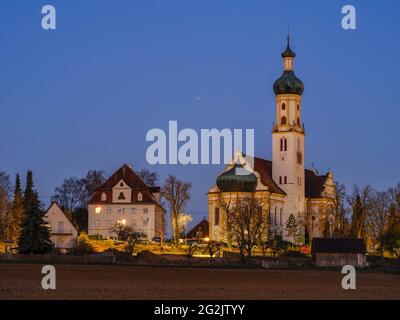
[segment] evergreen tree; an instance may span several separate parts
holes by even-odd
[[[9,210],[8,219],[7,238],[14,241],[14,243],[17,243],[21,232],[21,226],[23,221],[24,215],[24,206],[19,174],[17,174],[16,179],[14,193],[14,197]]]
[[[297,236],[298,232],[298,227],[295,218],[293,214],[290,214],[288,221],[286,223],[286,227],[287,235],[288,237],[292,237],[292,242],[294,242],[294,238]]]
[[[24,195],[24,204],[25,216],[23,220],[21,233],[19,240],[19,253],[26,254],[33,253],[37,254],[48,253],[53,249],[53,245],[50,239],[50,235],[48,227],[45,225],[44,216],[44,212],[40,209],[41,205],[37,193],[34,189],[33,180],[31,171],[28,171],[27,176],[26,187]]]

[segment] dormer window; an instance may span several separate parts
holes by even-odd
[[[143,201],[143,197],[142,193],[138,193],[137,198],[138,201]]]
[[[123,192],[120,192],[119,197],[118,195],[118,200],[125,200],[125,196]]]
[[[106,193],[102,193],[101,196],[101,201],[107,201],[107,197]]]

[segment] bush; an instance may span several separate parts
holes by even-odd
[[[95,252],[93,245],[92,245],[88,236],[86,233],[82,232],[78,237],[76,246],[75,253],[79,255],[84,255],[91,254]]]

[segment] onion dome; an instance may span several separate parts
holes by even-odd
[[[237,174],[236,169],[247,170],[240,164],[238,163],[229,170],[223,173],[218,177],[216,182],[218,187],[221,192],[255,192],[257,185],[257,178],[255,174],[251,173],[243,175]]]
[[[283,94],[296,94],[301,95],[304,91],[304,85],[302,81],[298,78],[294,74],[293,70],[285,70],[282,76],[277,80],[275,82],[273,86],[273,89],[276,95]]]
[[[284,61],[284,67],[285,65],[284,71],[281,77],[274,82],[273,89],[276,95],[283,94],[293,94],[302,95],[304,88],[304,84],[300,79],[295,76],[293,69],[293,61],[296,55],[290,48],[290,36],[288,36],[287,41],[287,46],[286,50],[282,54]]]

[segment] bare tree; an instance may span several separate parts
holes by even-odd
[[[141,171],[137,172],[138,176],[142,179],[145,184],[150,187],[154,187],[157,186],[158,182],[158,175],[156,172],[152,172],[146,169],[142,169]]]
[[[351,226],[350,234],[353,237],[361,238],[365,236],[366,228],[366,219],[371,208],[371,204],[373,195],[375,191],[370,185],[360,188],[354,184],[352,193],[347,199],[348,202],[352,209]]]
[[[110,233],[113,234],[113,233],[117,234],[118,240],[125,241],[127,242],[127,245],[125,251],[129,256],[132,255],[136,246],[137,242],[145,237],[145,234],[141,232],[135,231],[132,227],[128,226],[127,227],[124,223],[118,222],[110,229]]]
[[[269,197],[267,196],[257,195],[253,193],[246,195],[236,193],[236,196],[233,200],[231,196],[227,197],[223,195],[219,197],[221,206],[224,210],[225,225],[224,226],[228,238],[228,243],[231,241],[239,246],[240,252],[243,259],[246,257],[251,258],[253,249],[262,241],[268,241],[269,221]]]
[[[161,193],[162,197],[167,201],[170,211],[171,223],[173,229],[174,239],[175,245],[178,245],[180,232],[179,227],[179,217],[185,206],[190,199],[190,190],[192,186],[190,183],[182,181],[171,175],[166,179],[162,188]]]
[[[332,191],[333,192],[325,192],[323,195],[327,202],[323,209],[324,225],[324,230],[325,236],[342,237],[344,236],[344,224],[346,216],[347,211],[345,205],[345,201],[346,195],[345,186],[336,182]]]
[[[381,192],[374,192],[371,203],[371,209],[368,214],[366,218],[367,229],[369,234],[370,235],[375,246],[376,251],[382,256],[384,249],[384,237],[390,213],[390,197],[388,192],[383,191]]]
[[[75,210],[80,207],[86,191],[85,186],[84,180],[73,177],[64,180],[63,184],[55,189],[55,194],[52,199],[57,202],[64,210],[71,214]]]
[[[222,246],[220,242],[214,241],[209,241],[207,244],[207,245],[204,250],[209,256],[209,265],[211,265],[211,263],[213,256],[220,252]]]

